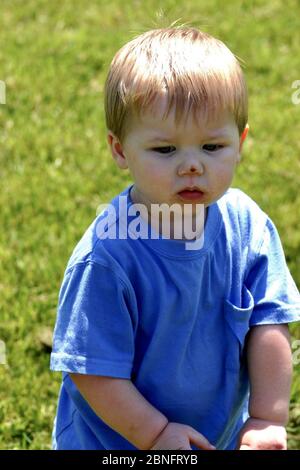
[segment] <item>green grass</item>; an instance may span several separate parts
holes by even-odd
[[[292,105],[291,98],[293,81],[300,79],[299,22],[300,7],[297,0],[242,1],[168,0],[163,2],[163,13],[160,1],[82,0],[0,0],[0,80],[5,81],[7,89],[6,105],[0,105],[0,197],[1,215],[0,248],[0,339],[6,343],[7,366],[0,365],[0,449],[49,449],[51,432],[61,375],[49,372],[49,354],[42,349],[37,339],[40,326],[54,326],[58,293],[66,263],[75,244],[95,216],[97,206],[122,190],[131,181],[127,173],[118,171],[109,155],[106,144],[103,108],[103,87],[106,71],[114,53],[125,42],[146,29],[169,24],[173,21],[189,22],[220,38],[244,61],[250,96],[250,133],[234,184],[249,194],[274,220],[281,236],[290,269],[298,286],[300,282],[300,250],[299,207],[300,203],[299,122],[300,105]],[[300,365],[295,367],[291,405],[291,417],[288,429],[290,448],[300,448],[300,376]],[[299,327],[292,326],[293,338],[300,338]]]

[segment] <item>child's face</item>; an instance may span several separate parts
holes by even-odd
[[[131,194],[134,203],[144,203],[150,210],[150,204],[194,204],[203,204],[207,207],[220,198],[231,184],[236,166],[240,159],[240,152],[242,141],[239,136],[238,128],[232,116],[228,113],[221,114],[215,122],[206,122],[202,117],[196,122],[191,114],[186,121],[176,125],[174,119],[174,112],[170,113],[167,118],[163,119],[163,105],[162,100],[152,113],[143,113],[140,118],[135,117],[131,119],[129,129],[122,144],[110,132],[108,139],[115,159],[120,168],[129,168],[135,184]],[[199,191],[188,191],[193,188]]]

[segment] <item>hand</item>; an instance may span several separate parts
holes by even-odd
[[[249,418],[244,425],[239,435],[239,442],[236,450],[287,450],[287,434],[284,426],[278,423],[254,418]]]
[[[192,443],[198,447],[205,450],[215,450],[215,447],[211,445],[205,437],[201,434],[188,425],[184,425],[179,423],[169,423],[156,440],[153,446],[150,450],[192,450],[190,443]]]

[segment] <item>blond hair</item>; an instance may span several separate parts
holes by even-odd
[[[167,93],[167,106],[165,117],[175,105],[175,118],[177,122],[191,111],[196,115],[199,111],[210,119],[218,116],[221,110],[228,110],[233,113],[240,135],[244,129],[247,122],[247,90],[245,80],[238,60],[222,42],[208,34],[191,27],[173,27],[151,30],[139,36],[123,46],[116,54],[110,66],[105,85],[105,111],[107,128],[111,131],[122,141],[126,133],[126,125],[128,118],[132,112],[140,113],[151,108],[158,96],[163,93]]]

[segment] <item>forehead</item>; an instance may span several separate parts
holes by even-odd
[[[198,132],[204,133],[212,137],[232,133],[233,130],[238,132],[237,124],[232,113],[228,111],[220,110],[216,110],[216,112],[209,112],[200,109],[195,112],[195,110],[184,110],[178,115],[174,106],[169,109],[165,99],[163,98],[158,100],[147,109],[132,113],[128,123],[128,131],[133,130],[144,133],[147,137],[153,135],[158,136],[173,135],[181,132],[185,133],[192,130]]]

